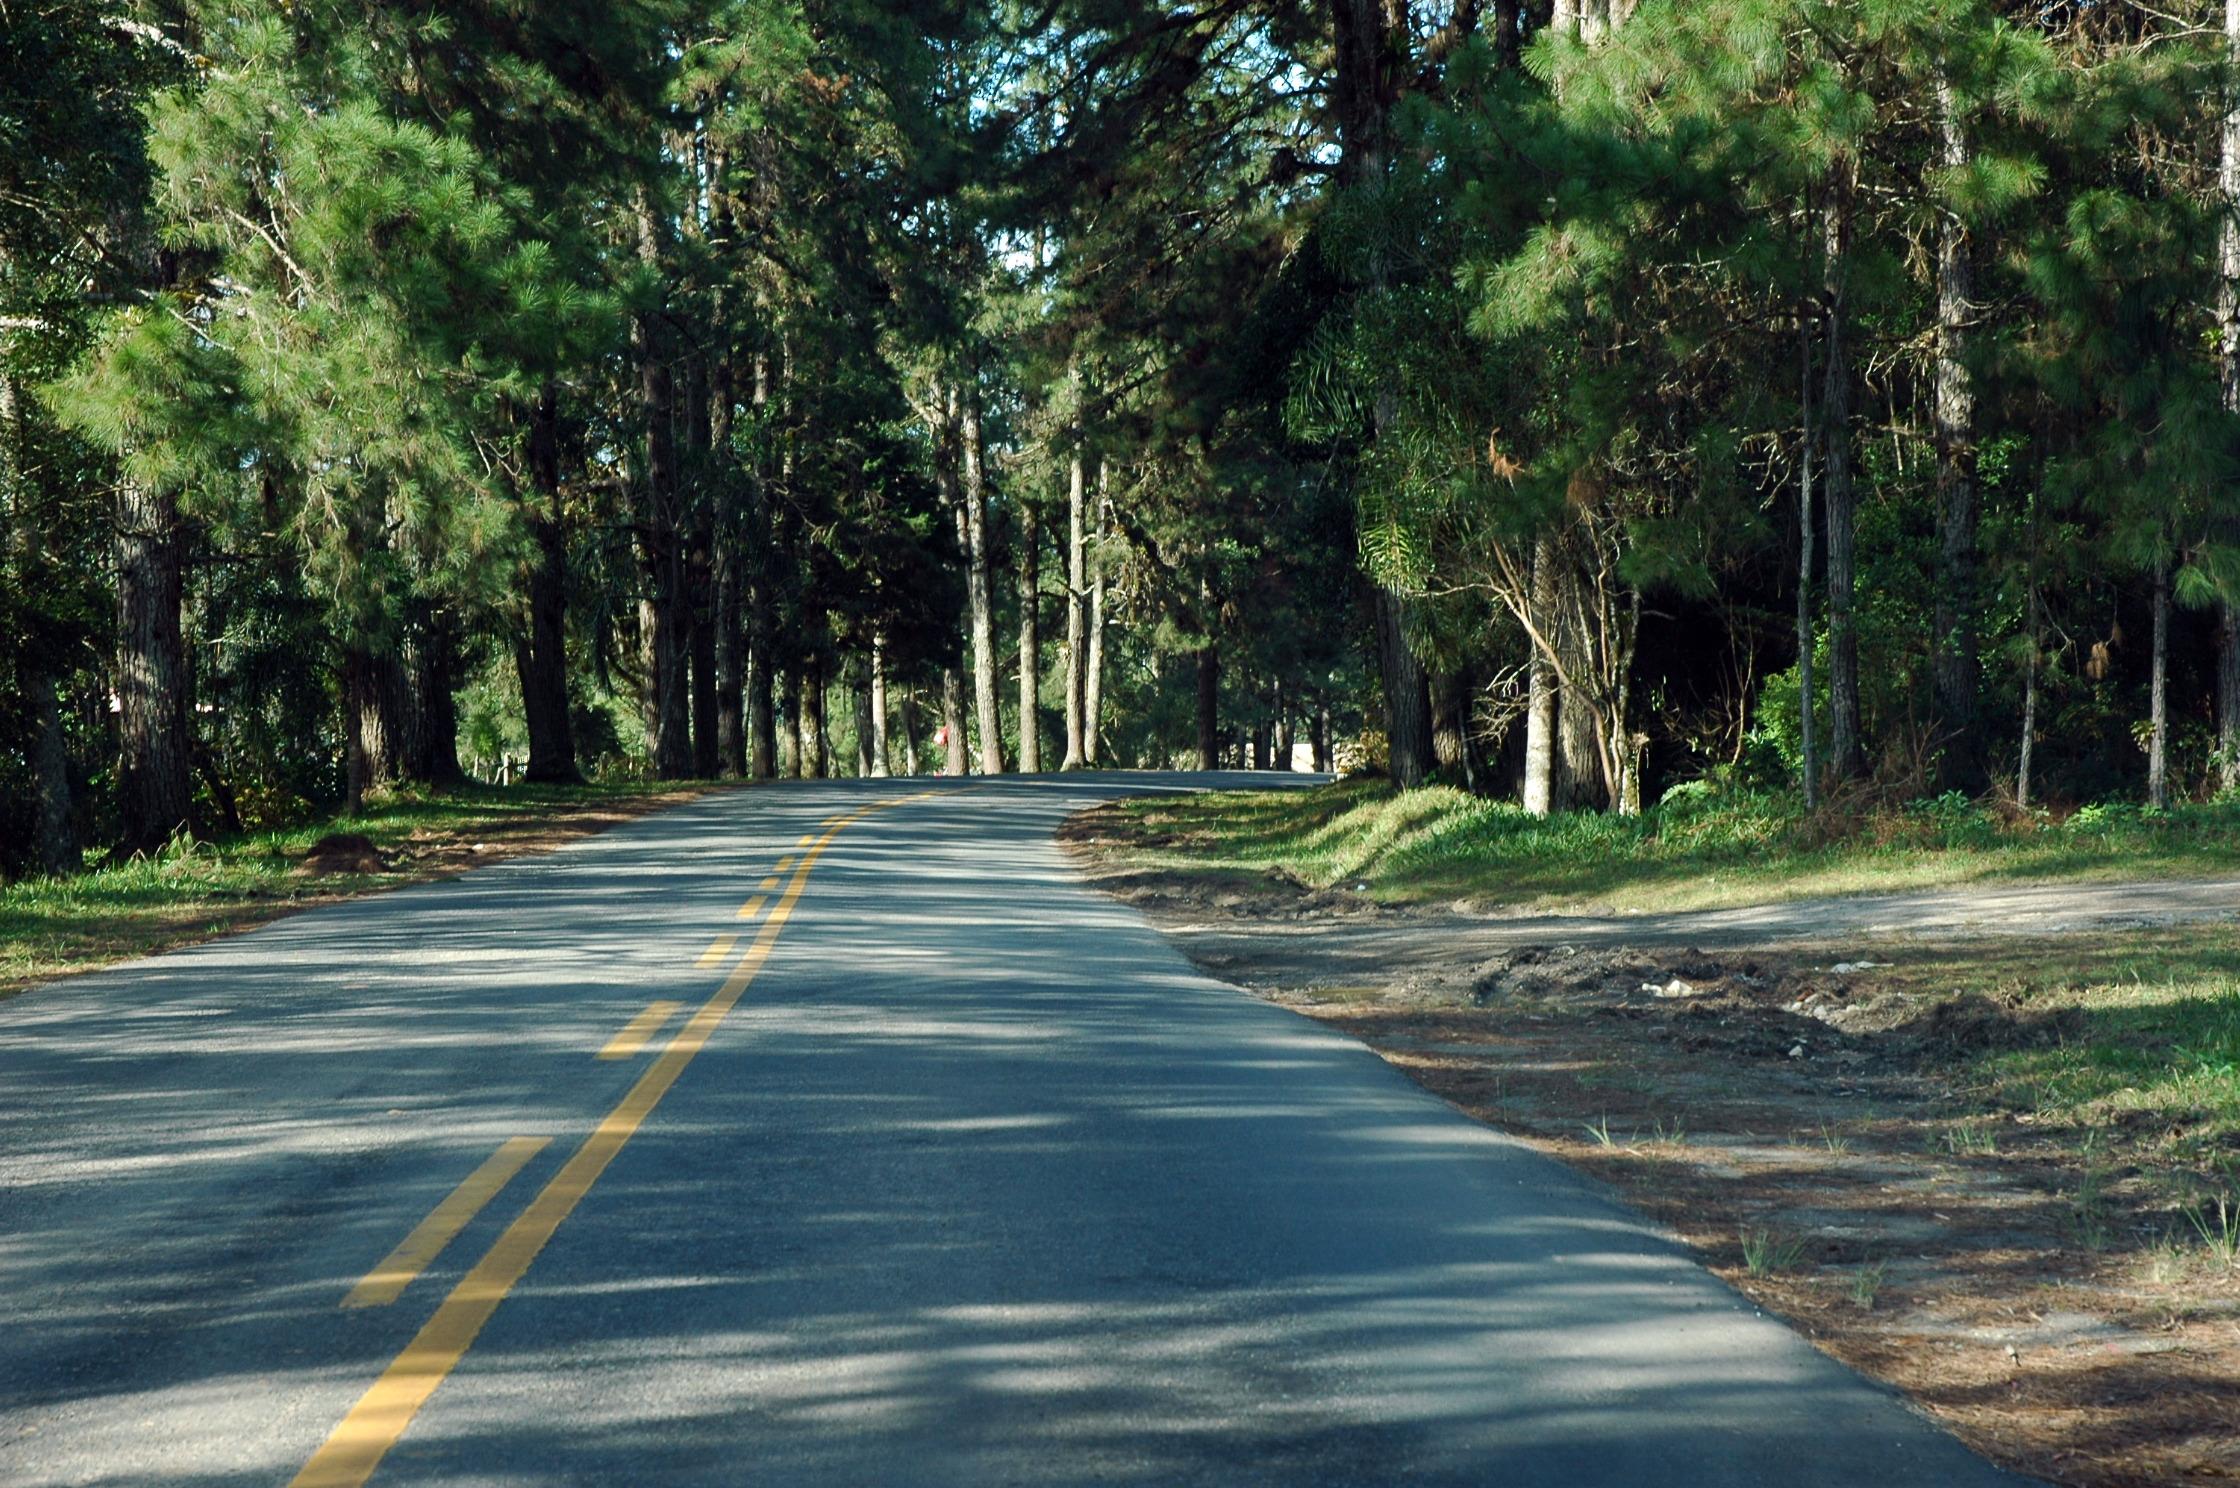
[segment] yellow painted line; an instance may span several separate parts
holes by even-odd
[[[393,1301],[529,1160],[550,1143],[548,1137],[515,1137],[505,1142],[426,1216],[393,1251],[360,1280],[340,1305],[350,1309],[384,1306]]]
[[[774,866],[774,873],[783,874],[794,866],[795,860],[791,855],[780,859]]]
[[[815,844],[816,840],[813,834],[804,834],[797,840],[797,848],[806,849]],[[837,818],[827,818],[828,823],[835,822]]]
[[[695,963],[697,969],[706,969],[721,963],[730,953],[737,943],[737,936],[733,934],[718,935],[700,956]]]
[[[684,1004],[674,1001],[655,1001],[647,1006],[619,1031],[597,1055],[600,1060],[619,1060],[637,1055],[668,1020],[681,1010]]]
[[[764,965],[825,846],[845,828],[877,807],[868,807],[833,827],[808,850],[784,895],[722,985],[688,1021],[539,1194],[455,1288],[292,1480],[289,1488],[361,1488],[416,1415],[461,1360],[500,1303],[706,1043]]]
[[[758,887],[761,892],[768,893],[777,891],[781,880],[774,875],[763,879]]]
[[[767,895],[757,894],[741,905],[735,916],[742,920],[751,920],[759,913],[767,901]]]

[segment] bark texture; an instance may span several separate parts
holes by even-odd
[[[1851,235],[1848,175],[1841,167],[1832,174],[1822,211],[1825,263],[1823,290],[1825,365],[1822,394],[1823,478],[1827,544],[1826,566],[1830,675],[1830,774],[1839,779],[1855,778],[1864,772],[1854,590],[1855,554],[1855,497],[1852,463],[1852,372],[1847,341],[1846,267]]]
[[[1030,501],[1019,501],[1019,551],[1017,555],[1017,576],[1020,616],[1018,676],[1019,709],[1018,718],[1019,770],[1038,773],[1042,768],[1039,712],[1040,664],[1040,538],[1038,514]]]
[[[994,633],[992,560],[983,459],[984,454],[982,422],[976,389],[965,395],[961,407],[961,496],[965,523],[968,599],[975,712],[979,738],[980,767],[984,773],[1000,773],[1005,769],[998,695],[998,667]]]
[[[1978,580],[1976,451],[1973,380],[1967,361],[1973,285],[1970,245],[1964,224],[1949,210],[1939,224],[1937,283],[1937,348],[1933,414],[1937,464],[1936,493],[1939,551],[1934,615],[1933,694],[1940,738],[1939,785],[1974,796],[1987,786],[1987,767],[1979,712],[1980,666],[1976,616]],[[1967,141],[1953,86],[1947,77],[1938,84],[1941,164],[1955,172],[1967,166]]]
[[[1066,582],[1066,645],[1065,710],[1066,750],[1061,769],[1069,770],[1083,769],[1090,759],[1085,740],[1087,681],[1087,531],[1084,457],[1077,446],[1069,464]]]
[[[118,765],[119,851],[129,852],[158,850],[177,832],[190,829],[189,746],[186,667],[182,630],[184,532],[174,499],[124,480],[116,492]]]
[[[522,693],[529,750],[526,777],[538,782],[570,782],[580,779],[573,737],[566,664],[567,565],[566,536],[561,520],[560,460],[557,392],[548,385],[531,415],[527,455],[535,504],[526,521],[532,544],[525,584],[528,614],[516,644],[516,664]]]

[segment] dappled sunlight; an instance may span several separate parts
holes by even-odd
[[[1723,1481],[1758,1482],[1837,1449],[1973,1468],[1966,1457],[1725,1292],[1650,1225],[1508,1140],[1465,1121],[1349,1042],[1201,978],[1135,915],[1078,888],[1048,834],[1062,812],[1113,783],[942,782],[933,798],[849,826],[825,853],[760,975],[651,1118],[549,1243],[383,1467],[382,1481],[734,1481],[743,1461],[768,1481],[937,1484],[1372,1481],[1541,1483],[1589,1461],[1599,1482],[1649,1481],[1677,1453],[1733,1463]],[[1,1115],[0,1411],[135,1478],[159,1434],[166,1482],[271,1482],[292,1472],[647,1064],[591,1056],[654,999],[699,1007],[723,976],[693,961],[717,934],[752,935],[736,906],[833,813],[882,797],[868,781],[705,800],[544,859],[300,917],[237,940],[79,981],[9,1008],[0,1046],[27,1097]],[[342,1294],[498,1144],[525,1134],[553,1139],[391,1306],[344,1312]],[[63,1479],[14,1469],[0,1441],[0,1475],[26,1488]]]

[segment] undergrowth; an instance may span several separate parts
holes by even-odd
[[[1282,872],[1316,887],[1344,886],[1385,900],[1470,899],[1484,904],[1622,910],[1708,908],[1795,898],[1995,880],[2142,877],[2234,871],[2240,835],[2240,805],[2221,803],[2154,812],[2123,804],[2088,807],[2061,818],[2001,810],[1950,796],[1902,805],[1805,812],[1794,795],[1684,788],[1637,817],[1582,811],[1535,818],[1511,802],[1483,800],[1443,786],[1399,794],[1380,781],[1350,780],[1313,790],[1233,792],[1132,802],[1121,809],[1140,829],[1139,848],[1185,867]]]

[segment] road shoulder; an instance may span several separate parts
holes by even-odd
[[[2015,911],[1954,920],[1955,894],[1929,896],[1944,918],[1847,909],[1671,923],[1495,921],[1443,905],[1395,908],[1271,877],[1178,871],[1169,852],[1152,868],[1104,815],[1070,822],[1065,845],[1095,885],[1144,911],[1202,970],[1361,1039],[1397,1068],[1462,1110],[1602,1179],[1683,1237],[1710,1268],[1842,1361],[1897,1387],[1989,1458],[2052,1482],[2206,1484],[2240,1476],[2240,1285],[2230,1245],[2240,1217],[2240,1078],[2210,1057],[2240,1035],[2240,933],[2222,902],[2160,906],[2150,886],[2114,887],[2036,919]],[[2112,991],[2153,974],[2160,991]]]

